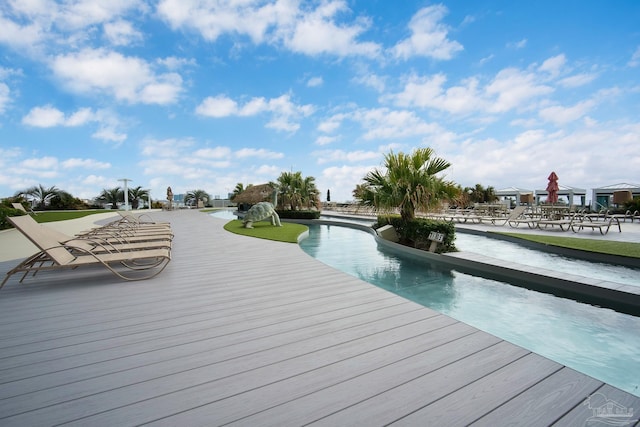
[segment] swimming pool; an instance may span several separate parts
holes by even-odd
[[[466,274],[424,261],[405,259],[379,249],[374,237],[366,232],[336,225],[310,225],[309,237],[300,243],[301,248],[311,256],[331,266],[485,331],[636,395],[640,395],[640,318],[526,289]]]

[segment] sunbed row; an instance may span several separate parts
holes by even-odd
[[[507,224],[514,228],[524,225],[532,229],[544,229],[559,227],[562,232],[570,230],[577,232],[585,229],[598,230],[602,235],[606,234],[612,226],[616,226],[621,233],[620,219],[624,221],[628,218],[640,220],[640,214],[628,212],[624,215],[618,214],[611,214],[607,211],[593,214],[582,211],[575,211],[571,212],[569,208],[555,209],[549,209],[545,212],[531,209],[525,206],[518,206],[505,215],[491,216],[477,214],[474,210],[452,210],[441,213],[431,213],[426,216],[459,223],[478,224],[490,224],[500,226]]]
[[[169,223],[158,223],[142,219],[128,214],[108,224],[71,236],[60,232],[51,227],[37,223],[30,215],[8,217],[9,221],[38,248],[38,252],[23,261],[7,273],[0,285],[0,289],[11,276],[19,272],[23,273],[20,282],[30,273],[35,276],[40,271],[64,269],[74,269],[78,267],[91,265],[103,267],[124,280],[140,280],[154,277],[164,269],[171,259],[171,246],[173,235]]]

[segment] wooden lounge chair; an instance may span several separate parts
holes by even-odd
[[[62,244],[43,231],[41,227],[19,228],[23,223],[22,217],[7,217],[7,219],[33,243],[37,246],[40,251],[23,261],[17,266],[8,272],[0,285],[0,289],[12,275],[19,272],[24,272],[20,282],[30,273],[34,275],[41,271],[67,269],[73,269],[83,266],[102,266],[117,276],[125,280],[139,280],[148,279],[157,275],[167,266],[171,259],[171,251],[167,248],[123,251],[107,253],[88,250],[71,242]]]

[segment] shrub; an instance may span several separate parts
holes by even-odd
[[[12,225],[5,219],[9,216],[14,216],[25,215],[25,213],[19,210],[4,205],[0,205],[0,228],[1,230],[12,228]]]
[[[399,237],[401,244],[419,249],[428,249],[431,243],[428,239],[430,232],[437,232],[445,235],[444,241],[436,248],[436,253],[452,252],[457,251],[454,243],[455,239],[455,226],[452,222],[435,220],[422,218],[417,218],[408,222],[404,222],[399,215],[394,215],[390,216],[379,216],[373,228],[378,228],[388,224],[392,225],[395,229]]]
[[[281,219],[306,219],[304,220],[319,219],[321,212],[316,210],[303,210],[299,211],[291,210],[277,210],[276,212]]]
[[[633,200],[626,202],[624,206],[626,210],[630,210],[631,212],[632,213],[636,211],[640,211],[640,197],[635,197]]]

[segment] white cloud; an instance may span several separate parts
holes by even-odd
[[[354,82],[365,86],[370,87],[379,92],[383,92],[386,86],[385,82],[386,78],[373,73],[367,71],[362,73],[358,76],[354,77],[352,80]]]
[[[515,49],[522,49],[525,47],[526,47],[528,41],[525,37],[525,39],[522,39],[516,42],[511,42],[507,44],[507,47]]]
[[[339,138],[334,136],[328,136],[324,135],[318,137],[315,142],[316,145],[325,146],[323,145],[328,145],[339,140]]]
[[[92,159],[71,158],[62,162],[61,166],[66,169],[78,168],[91,169],[107,169],[111,168],[111,164],[107,162],[102,162]]]
[[[46,106],[42,107],[36,107],[29,111],[27,115],[23,117],[22,122],[24,124],[35,127],[49,127],[62,126],[65,124],[66,120],[63,112],[51,106]]]
[[[333,132],[340,127],[342,122],[346,116],[343,114],[337,114],[331,117],[330,117],[322,122],[317,126],[318,130],[322,132],[329,133]]]
[[[566,58],[564,54],[561,54],[554,57],[549,58],[543,62],[543,64],[537,69],[540,71],[549,73],[553,77],[557,77],[563,70],[566,64]]]
[[[10,103],[11,101],[10,90],[8,86],[4,83],[0,81],[0,114],[3,114]]]
[[[213,148],[205,148],[196,150],[193,154],[195,158],[200,159],[225,159],[229,157],[231,153],[231,149],[228,147],[215,147]]]
[[[105,24],[105,37],[122,41],[123,35],[127,32],[122,25],[118,26],[119,18],[123,15],[134,11],[139,15],[148,12],[148,4],[143,0],[83,0],[65,1],[35,0],[33,1],[9,1],[4,9],[0,13],[0,26],[4,31],[0,31],[0,43],[4,43],[14,48],[30,52],[40,51],[44,52],[64,46],[75,46],[85,44],[92,39],[94,26]],[[135,32],[130,32],[130,37],[135,37]]]
[[[219,96],[205,98],[196,108],[195,112],[197,114],[209,117],[218,118],[226,117],[238,114],[238,106],[235,101],[223,95],[217,95]]]
[[[364,140],[383,139],[397,139],[415,136],[434,134],[441,129],[436,123],[428,123],[419,117],[412,111],[401,111],[391,110],[384,108],[377,109],[362,109],[353,113],[350,118],[359,123],[364,128],[365,132],[363,136]]]
[[[489,109],[490,112],[505,112],[517,108],[527,108],[533,99],[553,92],[553,88],[549,86],[539,83],[536,75],[532,73],[522,71],[515,68],[507,68],[499,72],[490,84],[486,86],[485,92],[491,102]]]
[[[593,81],[597,78],[597,74],[592,74],[582,73],[584,74],[579,74],[567,77],[562,79],[558,82],[561,86],[569,88],[574,88],[586,85]]]
[[[182,153],[187,149],[193,147],[196,142],[191,138],[184,138],[180,139],[172,138],[165,139],[145,138],[141,144],[141,154],[145,156],[152,157],[180,158]]]
[[[220,95],[213,97],[207,97],[197,106],[195,112],[200,115],[208,117],[219,118],[234,116],[239,116],[243,117],[254,116],[263,113],[271,113],[271,118],[265,126],[271,128],[282,131],[295,132],[299,127],[299,120],[310,115],[314,112],[314,108],[311,104],[303,105],[297,105],[291,101],[290,95],[286,94],[277,98],[267,99],[260,97],[251,99],[243,105],[224,95]]]
[[[344,162],[353,163],[372,160],[373,159],[377,159],[381,156],[379,152],[358,150],[359,151],[331,150],[325,150],[321,151],[315,151],[310,154],[317,158],[317,163],[322,164],[340,162]]]
[[[483,108],[486,104],[481,98],[481,94],[478,87],[478,81],[473,78],[468,79],[459,86],[453,86],[445,90],[443,86],[446,81],[446,77],[443,73],[426,77],[411,76],[405,86],[403,92],[390,96],[395,104],[402,107],[434,108],[456,114],[465,113]]]
[[[264,149],[245,148],[238,150],[234,153],[236,158],[242,158],[257,157],[263,159],[279,159],[284,157],[284,153],[271,151]]]
[[[542,119],[556,124],[557,125],[563,125],[573,121],[575,121],[585,116],[594,106],[596,102],[590,101],[584,101],[570,107],[554,106],[545,108],[539,111],[539,115]]]
[[[6,18],[0,14],[0,26],[3,30],[0,33],[0,43],[8,45],[17,50],[22,50],[31,51],[35,45],[39,44],[44,37],[44,29],[38,24],[27,23],[23,25]]]
[[[320,176],[316,177],[318,188],[324,190],[329,189],[331,193],[331,199],[334,201],[349,201],[354,199],[352,193],[358,184],[361,184],[365,175],[375,167],[371,165],[361,166],[343,165],[341,166],[334,166],[323,169]]]
[[[340,12],[349,10],[345,1],[338,0],[322,2],[314,11],[299,14],[292,25],[284,25],[280,27],[278,32],[283,41],[284,45],[292,51],[312,56],[323,54],[330,54],[343,57],[352,55],[370,57],[378,57],[380,50],[380,45],[370,42],[359,42],[357,38],[371,26],[369,19],[360,19],[349,25],[336,23],[336,15]]]
[[[118,143],[122,143],[123,141],[127,139],[127,134],[119,132],[115,129],[111,127],[107,126],[102,126],[97,131],[92,134],[92,138]]]
[[[409,24],[409,28],[412,36],[400,42],[390,50],[393,56],[400,59],[406,59],[416,56],[423,56],[441,60],[447,60],[452,58],[459,51],[463,50],[463,46],[458,41],[452,41],[448,39],[448,27],[440,22],[448,12],[447,8],[443,5],[437,5],[424,8],[417,12],[412,18]]]
[[[371,26],[369,20],[361,18],[352,23],[337,23],[337,15],[341,12],[348,12],[349,8],[344,0],[327,0],[320,3],[314,8],[308,4],[284,0],[267,3],[260,0],[246,0],[239,2],[205,2],[194,0],[163,0],[158,4],[157,13],[174,29],[195,29],[206,41],[215,42],[221,35],[246,36],[255,44],[269,43],[282,45],[292,51],[312,56],[322,54],[336,55],[341,57],[350,55],[375,56],[380,52],[380,46],[375,43],[358,41],[358,37]]]
[[[322,86],[323,82],[323,81],[322,77],[311,77],[307,82],[307,86],[310,87],[317,87]]]
[[[640,65],[640,46],[639,46],[632,55],[630,61],[628,62],[628,66],[633,67],[638,67],[636,66]]]
[[[143,40],[143,36],[142,33],[135,29],[130,22],[122,20],[118,20],[114,22],[109,22],[104,24],[104,32],[107,39],[112,45],[119,46],[127,46],[131,44],[137,43]]]
[[[89,108],[82,108],[67,116],[65,113],[50,105],[32,108],[22,119],[22,123],[28,126],[46,128],[62,126],[63,127],[77,127],[92,123],[98,123],[100,128],[92,134],[93,138],[112,142],[121,143],[127,138],[126,134],[118,131],[117,129],[120,125],[118,119],[106,111],[100,110],[95,112]]]
[[[254,43],[261,43],[265,41],[268,30],[280,22],[290,20],[296,12],[295,3],[281,2],[264,4],[262,1],[246,0],[239,2],[204,2],[196,0],[161,0],[157,7],[158,14],[163,19],[174,29],[195,29],[207,41],[214,42],[223,34],[235,34],[249,36]]]
[[[56,76],[65,86],[78,93],[92,95],[105,94],[113,97],[118,100],[134,104],[138,103],[149,104],[169,104],[175,102],[182,89],[182,78],[176,73],[155,74],[151,64],[142,59],[134,57],[127,57],[119,53],[102,49],[85,49],[78,52],[56,56],[51,63],[51,67]]]

